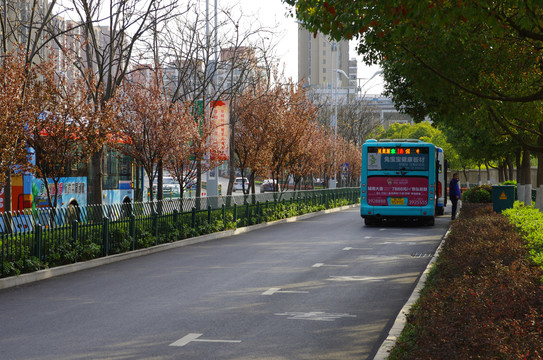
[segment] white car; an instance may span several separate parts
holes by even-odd
[[[233,185],[233,189],[234,193],[236,190],[243,190],[248,191],[249,187],[249,182],[247,178],[241,177],[236,177]]]

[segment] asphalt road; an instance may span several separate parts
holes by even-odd
[[[0,291],[0,359],[191,359],[271,360],[318,359],[349,360],[371,359],[384,339],[397,314],[407,300],[449,225],[449,217],[438,217],[435,226],[412,226],[364,227],[358,207],[301,221],[280,224],[240,235],[154,254]]]

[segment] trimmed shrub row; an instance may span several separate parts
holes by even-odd
[[[259,203],[215,209],[178,213],[156,214],[152,216],[130,217],[87,224],[69,224],[45,231],[36,228],[31,232],[16,234],[0,234],[0,277],[12,276],[35,271],[125,252],[211,233],[291,217],[358,202],[357,193],[351,191],[350,196],[322,197],[323,202],[306,198],[294,199],[270,203]]]
[[[543,268],[543,214],[537,209],[532,206],[525,206],[524,204],[516,201],[512,209],[507,209],[502,212],[517,229],[524,239],[529,252],[530,258],[535,264]]]
[[[411,309],[404,330],[388,359],[543,359],[543,287],[541,283],[542,269],[528,259],[529,253],[520,234],[506,217],[493,213],[491,205],[464,203],[459,219],[452,225],[451,231],[431,272],[419,299]]]

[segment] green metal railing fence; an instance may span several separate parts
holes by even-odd
[[[52,267],[96,258],[175,241],[212,232],[241,227],[313,211],[315,207],[325,209],[340,205],[359,203],[360,188],[342,188],[336,189],[303,191],[200,198],[173,199],[142,203],[46,209],[31,210],[22,212],[0,214],[0,277],[35,271],[45,267]]]

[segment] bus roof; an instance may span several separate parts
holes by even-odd
[[[366,143],[408,143],[429,144],[421,140],[417,139],[383,139],[377,140],[373,139],[369,139],[365,141],[367,142]]]

